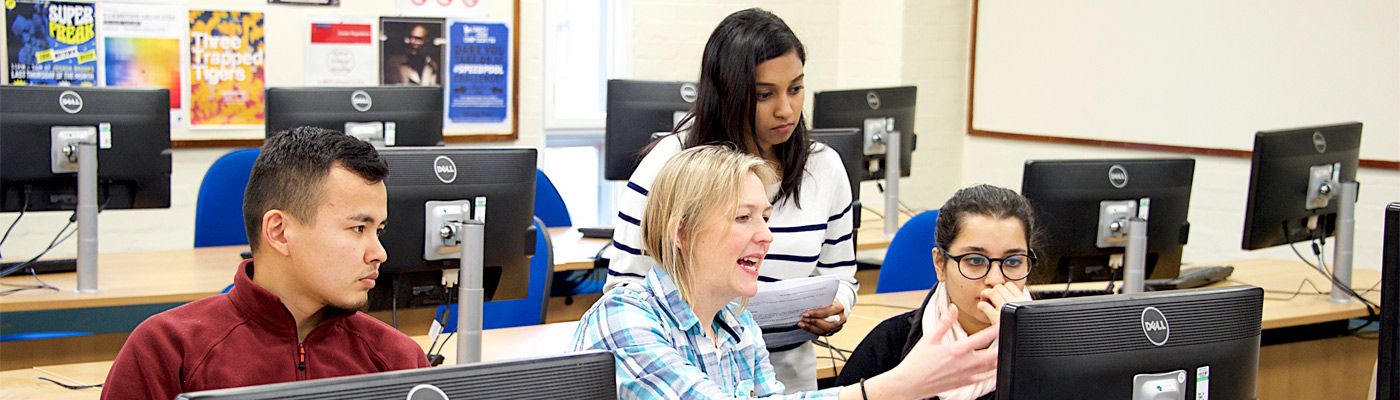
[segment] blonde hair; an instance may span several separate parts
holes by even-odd
[[[760,158],[725,147],[711,145],[694,147],[673,155],[662,168],[653,182],[641,224],[646,251],[674,280],[684,301],[692,302],[693,280],[692,269],[698,233],[705,229],[714,216],[732,212],[737,209],[741,183],[748,173],[756,174],[764,186],[766,196],[771,199],[779,177],[773,167]],[[681,248],[691,249],[682,253]]]

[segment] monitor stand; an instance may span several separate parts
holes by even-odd
[[[484,263],[484,224],[479,220],[474,219],[460,222],[459,227],[462,240],[459,257],[458,298],[457,326],[459,331],[457,347],[457,365],[481,362],[481,343],[482,339],[484,291],[483,287]]]
[[[1358,182],[1341,182],[1340,202],[1338,209],[1335,250],[1334,248],[1333,283],[1330,298],[1330,302],[1344,304],[1351,302],[1350,294],[1351,274],[1352,270],[1355,217],[1355,204],[1358,194],[1359,186]]]
[[[900,227],[899,198],[899,187],[901,167],[901,135],[899,131],[890,130],[885,132],[887,147],[885,162],[885,189],[884,232],[887,237],[894,237]]]
[[[97,178],[98,164],[97,152],[99,148],[110,148],[109,126],[104,123],[100,135],[97,127],[87,126],[55,126],[51,128],[51,173],[65,173],[74,172],[75,166],[78,177],[77,185],[78,199],[76,213],[78,229],[77,282],[76,291],[80,294],[94,294],[99,292],[97,271],[98,245],[98,206],[97,202],[98,192]]]
[[[1150,197],[1134,200],[1101,201],[1100,205],[1096,244],[1100,248],[1125,247],[1123,260],[1124,278],[1122,293],[1143,293],[1146,272],[1147,234]]]
[[[425,202],[424,245],[423,259],[427,260],[458,259],[459,264],[457,280],[458,296],[456,317],[457,321],[457,365],[481,361],[481,344],[483,320],[484,285],[484,236],[486,209],[486,197],[476,197],[468,200],[431,201]],[[455,245],[456,251],[447,251]]]

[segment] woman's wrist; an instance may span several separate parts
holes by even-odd
[[[908,391],[910,385],[901,383],[897,377],[891,377],[897,373],[887,373],[863,380],[863,386],[857,388],[866,398],[876,400],[887,400],[910,399],[918,398],[918,396]],[[895,372],[894,369],[889,372]]]

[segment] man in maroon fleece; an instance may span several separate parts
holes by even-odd
[[[230,293],[199,300],[153,316],[137,327],[118,354],[104,385],[102,398],[172,399],[177,393],[424,367],[429,366],[421,346],[402,333],[360,311],[387,255],[378,238],[387,218],[386,165],[370,144],[338,132],[303,126],[269,138],[253,168],[244,199],[244,218],[254,258],[244,261],[233,276],[234,288]]]

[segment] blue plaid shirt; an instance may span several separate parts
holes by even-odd
[[[737,305],[732,303],[720,310],[713,322],[719,345],[706,337],[692,308],[683,300],[671,277],[663,269],[654,267],[641,284],[619,286],[608,292],[583,315],[574,336],[573,350],[605,349],[615,353],[620,399],[720,399],[761,397],[815,399],[836,398],[840,388],[787,396],[783,396],[784,386],[775,377],[759,328],[748,311],[739,311]]]

